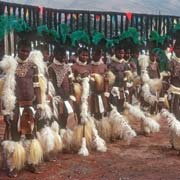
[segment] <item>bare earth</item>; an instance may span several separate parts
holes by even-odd
[[[18,177],[15,179],[22,180],[65,180],[176,180],[180,179],[180,156],[178,151],[171,149],[171,146],[169,142],[169,133],[168,128],[166,123],[161,120],[161,129],[159,133],[146,137],[140,134],[132,141],[131,145],[127,145],[125,141],[118,141],[108,144],[108,152],[105,153],[93,152],[87,157],[82,157],[76,154],[59,154],[56,162],[50,162],[41,164],[40,169],[42,170],[42,174],[33,174],[24,170],[20,172]],[[6,176],[4,171],[0,171],[0,180],[10,179],[6,177]],[[140,128],[136,126],[139,131]]]

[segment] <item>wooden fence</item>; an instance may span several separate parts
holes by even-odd
[[[120,34],[124,31],[128,29],[128,27],[135,27],[139,32],[141,37],[148,39],[151,31],[154,30],[158,31],[160,35],[171,34],[171,32],[173,25],[180,22],[180,17],[176,16],[162,15],[138,14],[134,13],[106,12],[89,11],[73,10],[54,9],[42,7],[26,5],[11,3],[0,1],[0,15],[5,14],[12,15],[23,18],[31,27],[35,28],[40,25],[47,24],[49,28],[53,28],[57,30],[60,23],[66,23],[70,28],[70,33],[78,29],[82,29],[86,31],[90,36],[94,30],[104,33],[106,37],[110,38]]]

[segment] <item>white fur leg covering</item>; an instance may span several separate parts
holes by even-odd
[[[91,118],[90,119],[92,125],[92,129],[93,143],[97,151],[104,152],[108,151],[107,150],[107,148],[105,140],[100,137],[98,133],[97,129],[95,125],[95,119]]]
[[[51,129],[53,130],[54,138],[55,141],[53,142],[55,142],[54,147],[54,151],[57,152],[61,151],[63,147],[63,145],[61,137],[59,134],[59,125],[55,120],[51,125]]]
[[[160,126],[153,118],[145,116],[144,112],[138,107],[134,106],[130,105],[132,104],[126,103],[125,102],[125,106],[128,110],[128,112],[138,120],[139,120],[143,121],[141,122],[143,126],[143,130],[147,133],[151,133],[152,131],[152,133],[159,132]]]
[[[21,143],[22,142],[7,141],[3,141],[2,144],[3,150],[3,154],[5,154],[7,162],[8,168],[10,168],[10,170],[13,170],[15,168],[18,170],[22,169],[24,166],[26,157],[25,159],[25,150]]]
[[[138,120],[146,118],[145,117],[145,115],[143,111],[138,107],[132,105],[127,102],[125,102],[125,108],[127,108],[130,114],[138,119]]]
[[[112,135],[111,132],[112,130],[111,123],[108,117],[106,117],[101,120],[102,121],[96,120],[96,124],[99,136],[103,138],[106,142],[110,142],[111,136]]]
[[[37,136],[40,143],[43,149],[43,153],[46,154],[50,152],[54,149],[55,143],[55,139],[53,131],[51,128],[46,126],[46,127],[43,128],[39,131],[41,132],[37,132]]]
[[[143,96],[145,101],[151,105],[153,105],[156,101],[157,103],[157,97],[150,92],[150,88],[149,84],[145,83],[142,87]]]
[[[161,117],[166,120],[169,126],[170,130],[170,141],[175,149],[178,150],[180,150],[180,122],[176,119],[174,115],[167,110],[165,109],[164,108],[161,112]]]
[[[86,145],[86,138],[84,137],[83,136],[82,141],[81,147],[78,153],[80,155],[84,156],[88,156],[89,154],[89,152]]]
[[[131,141],[136,135],[135,131],[132,129],[128,123],[124,118],[117,110],[115,107],[114,107],[112,111],[110,113],[110,119],[112,119],[112,123],[115,128],[114,127],[113,132],[115,129],[116,134],[121,138],[122,138],[130,144]]]
[[[63,147],[63,145],[61,137],[57,132],[53,132],[54,134],[54,140],[55,138],[54,147],[54,152],[58,152],[62,151]]]
[[[178,121],[174,115],[167,110],[166,109],[162,109],[160,115],[161,113],[161,117],[163,117],[167,122],[169,126],[170,130],[178,136],[180,136],[180,121]]]
[[[95,147],[97,151],[104,152],[108,151],[107,150],[106,144],[104,140],[98,135],[98,132],[96,128],[94,126],[92,130],[94,138],[93,141]]]
[[[32,164],[36,165],[40,163],[42,161],[43,157],[43,151],[41,146],[38,140],[37,139],[34,139],[30,140],[25,140],[24,143],[25,148],[26,152],[27,162],[28,164]]]
[[[62,140],[63,146],[63,148],[70,150],[72,142],[73,131],[69,129],[65,130],[66,129],[60,129],[60,135]]]
[[[160,128],[160,126],[155,120],[150,117],[145,117],[147,118],[143,119],[143,125],[146,131],[146,129],[149,129],[150,133],[154,133],[159,132]]]

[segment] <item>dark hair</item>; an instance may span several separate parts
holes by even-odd
[[[88,49],[84,47],[83,47],[79,49],[78,50],[78,54],[79,56],[82,52],[86,52],[89,53]]]
[[[66,54],[66,50],[63,46],[59,45],[55,45],[54,50],[54,55],[55,57],[60,56],[65,56]]]
[[[49,45],[47,44],[40,44],[35,48],[38,50],[42,52],[45,51],[49,51]]]
[[[176,48],[180,47],[180,40],[176,40],[175,45],[174,43],[174,48]]]
[[[131,53],[132,52],[131,49],[125,49],[125,53]]]
[[[22,48],[27,48],[31,49],[31,42],[27,40],[23,39],[21,40],[19,40],[17,46],[17,48],[18,50]]]
[[[119,44],[115,46],[115,52],[120,51],[118,50],[123,50],[125,48],[121,45],[123,44]]]
[[[136,54],[140,52],[140,48],[136,47],[132,49],[131,48],[131,53],[134,54]]]
[[[100,48],[94,48],[93,50],[93,54],[101,54],[102,53],[102,49]]]

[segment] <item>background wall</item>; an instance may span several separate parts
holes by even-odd
[[[4,0],[7,2],[21,3],[22,4],[36,5],[58,9],[70,9],[89,10],[108,11],[125,12],[129,11],[135,13],[155,14],[168,15],[173,15],[180,16],[180,0]]]

